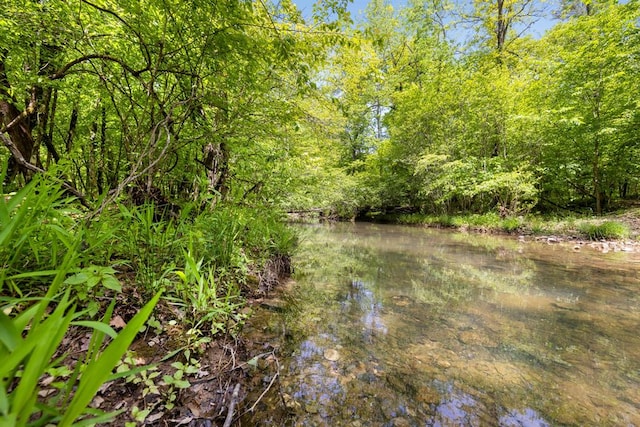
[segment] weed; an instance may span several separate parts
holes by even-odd
[[[224,290],[217,287],[215,272],[213,267],[203,268],[203,259],[196,262],[190,252],[184,252],[185,265],[184,270],[175,272],[180,279],[175,285],[174,291],[177,298],[171,299],[174,304],[180,305],[189,311],[190,317],[195,324],[196,330],[206,324],[212,335],[225,330],[228,320],[236,313],[243,303],[237,290],[232,283],[227,283]]]

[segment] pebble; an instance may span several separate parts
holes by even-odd
[[[337,350],[333,349],[325,349],[323,354],[325,359],[329,360],[330,361],[335,361],[339,360],[340,356]]]

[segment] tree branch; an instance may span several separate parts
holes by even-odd
[[[122,60],[118,58],[105,54],[89,54],[76,59],[66,64],[53,74],[48,77],[52,80],[60,79],[66,76],[67,72],[74,66],[81,63],[95,59],[101,59],[101,60],[114,62],[120,65],[124,69],[130,73],[134,76],[137,77],[144,72],[148,70],[148,66],[140,70],[136,70],[131,67]]]

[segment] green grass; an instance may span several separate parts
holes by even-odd
[[[628,227],[621,223],[613,221],[606,221],[600,224],[585,223],[580,224],[578,228],[580,233],[591,240],[612,239],[623,239],[629,237],[630,232]]]
[[[424,225],[434,227],[441,227],[478,230],[493,232],[520,233],[538,235],[546,235],[553,234],[586,238],[591,240],[612,239],[624,239],[630,237],[630,230],[628,226],[620,222],[614,221],[598,221],[594,219],[583,219],[574,216],[560,217],[548,217],[536,215],[528,215],[524,217],[513,217],[501,218],[497,213],[452,215],[439,215],[417,214],[409,214],[391,215],[383,217],[385,221],[394,223],[412,225]]]

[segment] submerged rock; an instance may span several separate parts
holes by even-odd
[[[323,354],[324,358],[330,361],[335,361],[339,360],[340,356],[337,350],[333,349],[325,349]]]

